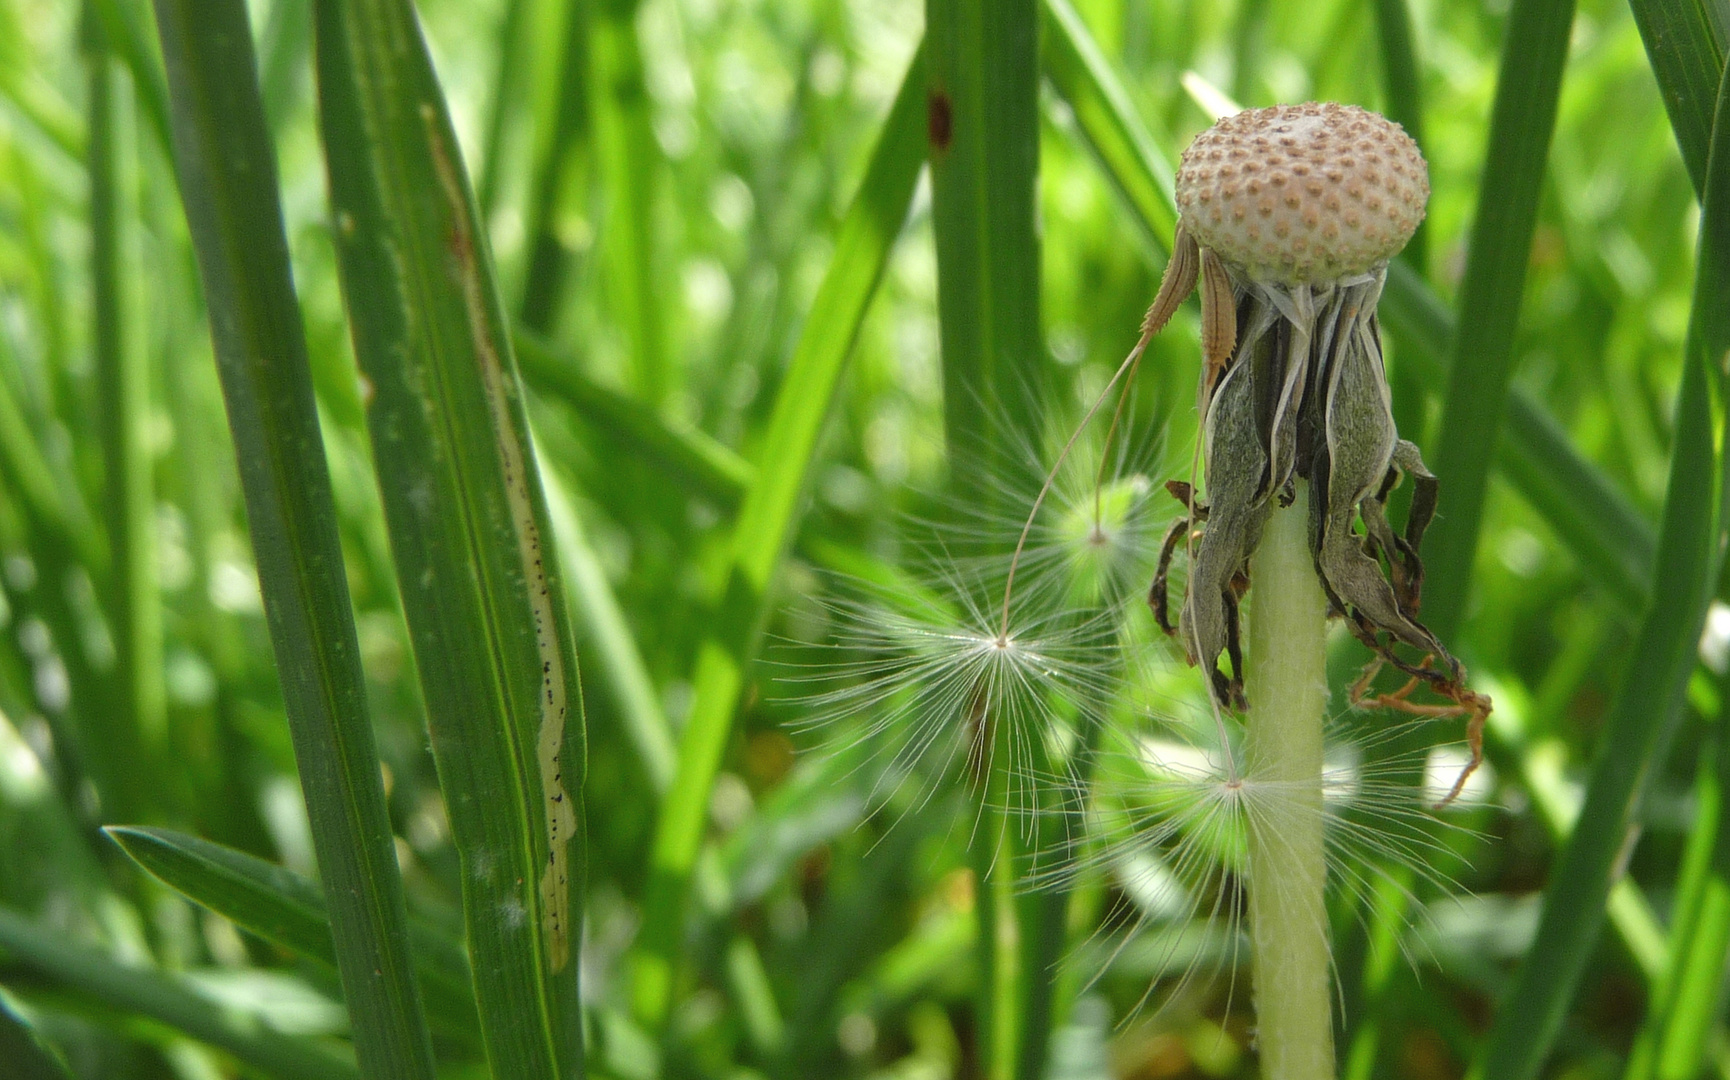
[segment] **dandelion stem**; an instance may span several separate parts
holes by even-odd
[[[1248,626],[1246,750],[1247,782],[1260,789],[1250,806],[1248,841],[1249,900],[1259,1047],[1264,1080],[1330,1080],[1334,1077],[1322,804],[1323,726],[1327,696],[1325,669],[1326,603],[1307,542],[1309,486],[1300,479],[1292,506],[1274,510],[1252,562]]]

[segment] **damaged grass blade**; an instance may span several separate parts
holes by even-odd
[[[321,124],[329,170],[339,263],[356,352],[373,394],[368,414],[385,513],[427,710],[431,741],[463,871],[464,909],[483,1038],[494,1075],[522,1080],[582,1075],[575,953],[581,925],[579,804],[585,745],[576,659],[514,359],[473,197],[448,113],[413,7],[407,0],[316,0],[315,29]]]

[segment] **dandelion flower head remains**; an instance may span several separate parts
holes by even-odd
[[[1216,704],[1241,711],[1246,706],[1238,605],[1250,588],[1250,563],[1274,508],[1292,505],[1299,480],[1309,485],[1307,545],[1330,608],[1375,655],[1372,667],[1392,666],[1409,677],[1401,690],[1372,696],[1368,676],[1354,687],[1353,704],[1382,705],[1425,716],[1467,715],[1472,758],[1460,784],[1481,759],[1481,730],[1491,702],[1466,688],[1463,668],[1418,618],[1424,571],[1418,548],[1437,507],[1438,486],[1413,443],[1400,439],[1392,415],[1376,309],[1390,259],[1402,249],[1422,220],[1429,192],[1426,164],[1416,144],[1394,122],[1354,106],[1311,103],[1241,111],[1200,134],[1184,153],[1175,184],[1180,220],[1169,263],[1137,344],[1118,374],[1132,374],[1144,349],[1198,284],[1201,292],[1203,364],[1197,394],[1203,434],[1196,452],[1205,478],[1205,494],[1183,481],[1166,485],[1187,510],[1166,537],[1149,599],[1162,630],[1179,637],[1189,661],[1205,668]],[[1170,618],[1167,584],[1170,565],[1180,546],[1189,558],[1188,584],[1176,626]],[[1388,496],[1406,475],[1416,486],[1404,530],[1396,534],[1385,513]],[[1408,699],[1418,687],[1429,687],[1443,702],[1427,706]]]

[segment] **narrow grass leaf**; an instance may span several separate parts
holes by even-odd
[[[582,372],[579,359],[530,330],[520,328],[513,337],[525,382],[533,389],[569,406],[632,453],[639,453],[688,482],[695,492],[728,508],[737,507],[754,476],[753,467],[737,454],[696,428],[674,427],[661,418],[653,407],[593,380]]]
[[[8,1062],[9,1076],[16,1080],[71,1080],[71,1074],[61,1056],[24,1017],[18,1013],[4,996],[0,994],[0,1061]]]
[[[1432,466],[1444,489],[1446,510],[1435,522],[1425,546],[1425,620],[1442,641],[1452,639],[1464,612],[1489,476],[1515,362],[1515,342],[1536,220],[1574,15],[1574,0],[1514,0],[1504,32],[1503,54],[1458,311],[1447,390]]]
[[[1717,85],[1724,66],[1724,44],[1716,35],[1702,0],[1631,0],[1630,6],[1653,69],[1670,123],[1696,193],[1704,193]]]
[[[55,984],[87,997],[110,1009],[154,1020],[233,1056],[245,1067],[273,1080],[359,1080],[363,1073],[353,1063],[306,1039],[287,1036],[260,1025],[256,1020],[238,1016],[178,976],[153,969],[124,966],[93,950],[67,943],[64,936],[10,911],[0,908],[0,954]]]
[[[958,498],[973,500],[1036,480],[1019,448],[1040,437],[1047,378],[1041,318],[1041,250],[1035,221],[1038,165],[1038,0],[927,0],[929,149],[932,180],[932,217],[938,267],[938,308],[950,481]],[[1048,815],[1042,807],[1034,830],[1010,823],[1004,812],[1014,798],[1018,735],[1013,724],[995,723],[983,783],[974,785],[978,814],[969,851],[978,885],[979,922],[976,1024],[982,1070],[990,1078],[1032,1078],[1043,1074],[1048,1050],[1057,961],[1064,948],[1059,894],[1037,891],[1016,895],[1039,850]],[[1089,100],[1097,116],[1119,115],[1105,103]],[[1122,144],[1126,127],[1112,132]]]
[[[1722,80],[1711,140],[1692,321],[1687,339],[1667,497],[1650,605],[1630,654],[1628,672],[1604,728],[1578,824],[1552,872],[1537,936],[1500,1008],[1474,1075],[1490,1080],[1525,1080],[1538,1074],[1561,1025],[1600,928],[1617,861],[1656,758],[1676,724],[1696,662],[1699,637],[1718,571],[1723,471],[1715,446],[1715,430],[1723,417],[1715,399],[1721,386],[1723,358],[1730,347],[1730,79]]]
[[[104,598],[115,647],[115,691],[87,742],[89,755],[104,780],[104,816],[111,820],[141,820],[150,814],[155,795],[139,765],[157,759],[165,746],[166,722],[161,609],[156,579],[156,512],[152,482],[153,462],[146,429],[149,421],[149,374],[147,356],[138,335],[139,281],[131,194],[137,190],[128,96],[106,32],[88,6],[84,12],[82,40],[87,78],[87,163],[89,178],[91,325],[103,475],[103,518],[113,559]]]
[[[1422,73],[1417,61],[1413,38],[1411,14],[1407,0],[1375,0],[1375,12],[1386,97],[1386,115],[1402,126],[1410,137],[1421,147],[1425,146],[1422,98]],[[1419,269],[1427,265],[1427,223],[1421,223],[1403,250],[1403,257]]]
[[[589,542],[575,505],[554,472],[543,467],[548,507],[570,601],[599,667],[601,678],[624,725],[626,736],[637,752],[657,797],[664,795],[673,780],[677,751],[674,737],[643,656],[597,554]]]
[[[539,151],[529,196],[527,241],[528,255],[520,311],[523,324],[543,333],[553,332],[571,254],[556,229],[560,197],[565,193],[570,175],[581,175],[587,154],[590,131],[591,63],[590,5],[583,3],[562,4],[563,23],[556,90],[553,95],[550,131]]]
[[[632,1005],[639,1018],[657,1029],[665,1022],[671,1005],[675,964],[682,951],[686,897],[705,830],[710,794],[751,664],[759,648],[774,573],[797,528],[800,498],[811,472],[821,431],[863,320],[907,213],[925,153],[924,63],[916,53],[881,132],[862,184],[841,224],[830,265],[816,295],[773,409],[756,474],[734,526],[725,585],[710,629],[699,648],[691,713],[682,736],[674,784],[660,805],[645,902],[643,932],[633,970]]]
[[[483,1036],[493,1073],[518,1080],[578,1076],[583,1072],[576,957],[582,924],[581,788],[586,749],[576,655],[514,358],[487,248],[448,112],[413,6],[406,0],[314,0],[320,109],[341,275],[357,357],[373,391],[368,416],[378,477],[438,770],[462,869],[464,911]]]
[[[430,1042],[410,967],[401,883],[383,791],[298,304],[293,288],[269,134],[259,92],[246,9],[241,0],[159,0],[157,20],[170,81],[180,184],[210,313],[211,328],[250,525],[252,544],[320,872],[330,910],[337,959],[361,1067],[371,1077],[431,1078]]]
[[[103,831],[139,866],[190,900],[226,918],[265,941],[334,969],[336,961],[326,904],[317,883],[264,860],[200,838],[165,829],[110,826]],[[409,928],[414,967],[425,1001],[430,1022],[438,1033],[479,1049],[477,1021],[467,961],[459,946],[440,933],[411,921]]]
[[[1168,255],[1177,220],[1173,173],[1123,85],[1069,0],[1044,0],[1043,66],[1046,76],[1075,115],[1077,126],[1088,148],[1099,160],[1105,177],[1134,211],[1134,221],[1155,250]]]

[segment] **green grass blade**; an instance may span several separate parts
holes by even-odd
[[[944,419],[952,488],[960,499],[986,498],[1029,478],[1021,447],[1038,440],[1046,379],[1040,288],[1041,250],[1035,224],[1038,163],[1038,9],[1036,0],[927,0],[929,124],[933,220],[938,266],[938,310],[944,386]],[[969,852],[977,881],[979,982],[974,1010],[981,1068],[988,1078],[1037,1078],[1046,1066],[1058,958],[1064,947],[1059,896],[1048,891],[1018,893],[1046,834],[1047,814],[1031,829],[1005,815],[1017,786],[1014,724],[996,724],[983,783],[974,785],[978,815]]]
[[[563,5],[563,38],[550,134],[540,152],[529,199],[528,226],[528,256],[520,311],[523,324],[544,334],[553,332],[570,254],[558,235],[557,220],[560,197],[566,193],[568,179],[573,173],[580,176],[590,127],[590,8],[587,3],[573,2]]]
[[[1501,434],[1498,463],[1524,496],[1535,504],[1604,587],[1635,606],[1646,596],[1656,539],[1654,530],[1603,472],[1579,454],[1555,420],[1527,393],[1516,386],[1507,400],[1509,419]],[[1402,362],[1411,361],[1432,385],[1446,379],[1456,324],[1453,313],[1418,274],[1399,260],[1392,265],[1378,312],[1396,337]],[[1082,136],[1094,147],[1121,142],[1112,129],[1129,129],[1137,123],[1133,115],[1111,116],[1128,108],[1123,95],[1107,90],[1110,71],[1102,61],[1096,65],[1064,65],[1054,60],[1059,32],[1071,35],[1090,56],[1100,54],[1085,26],[1077,19],[1056,17],[1067,0],[1045,0],[1054,18],[1049,22],[1046,60],[1052,83],[1074,111]],[[1163,155],[1098,152],[1103,168],[1128,170],[1135,175],[1110,177],[1118,191],[1141,193],[1126,199],[1130,210],[1161,251],[1167,250],[1176,213],[1171,197],[1170,168]]]
[[[1686,934],[1673,934],[1670,943],[1673,985],[1669,993],[1670,1010],[1660,1018],[1655,1073],[1661,1080],[1689,1080],[1699,1074],[1712,1028],[1720,1020],[1723,997],[1723,975],[1730,950],[1730,799],[1725,798],[1730,777],[1730,742],[1721,729],[1716,740],[1715,780],[1717,799],[1714,845],[1705,880]],[[1720,690],[1725,689],[1727,680],[1719,678]]]
[[[547,397],[561,400],[631,453],[638,453],[684,479],[697,492],[729,508],[739,505],[754,477],[754,468],[737,454],[699,430],[672,426],[645,403],[598,383],[583,373],[579,359],[532,331],[519,328],[513,339],[526,383]]]
[[[924,65],[917,55],[901,86],[858,191],[840,227],[831,263],[814,301],[774,407],[756,475],[734,526],[726,582],[712,628],[699,648],[692,709],[682,737],[674,783],[660,808],[644,910],[644,929],[633,971],[633,1008],[640,1018],[658,1029],[671,1007],[674,968],[683,946],[686,896],[707,821],[710,794],[751,664],[758,649],[775,571],[797,528],[800,497],[812,469],[818,439],[864,317],[908,211],[917,175],[925,157]]]
[[[86,6],[84,44],[87,75],[87,143],[90,190],[92,334],[104,486],[103,511],[112,559],[105,600],[115,647],[117,689],[90,744],[91,757],[115,763],[99,771],[110,782],[103,787],[105,819],[142,820],[155,800],[141,764],[155,760],[164,749],[166,720],[162,648],[162,615],[157,586],[152,456],[146,432],[149,409],[149,366],[137,332],[139,267],[134,243],[129,194],[136,191],[130,125],[126,123],[126,95],[103,28]]]
[[[593,25],[595,156],[606,200],[600,255],[609,304],[629,344],[631,388],[640,398],[658,406],[672,385],[671,357],[667,337],[668,310],[664,302],[657,227],[658,202],[664,165],[655,133],[636,23],[640,0],[609,0]]]
[[[104,832],[139,866],[179,893],[270,943],[335,970],[336,962],[326,903],[317,883],[264,860],[206,840],[165,829],[108,826]],[[414,966],[430,1017],[439,1033],[479,1048],[477,1022],[467,962],[460,948],[438,932],[410,922]]]
[[[1075,115],[1079,130],[1107,178],[1134,212],[1134,222],[1157,251],[1168,255],[1177,217],[1173,172],[1119,79],[1069,0],[1045,0],[1045,27],[1042,56],[1045,73]]]
[[[363,1074],[354,1064],[307,1040],[286,1036],[233,1013],[175,975],[151,969],[124,966],[94,951],[66,943],[64,935],[0,908],[0,953],[44,978],[121,1012],[147,1017],[230,1054],[244,1066],[274,1080],[358,1080]]]
[[[1505,28],[1503,55],[1459,306],[1448,388],[1431,466],[1442,484],[1446,508],[1430,532],[1425,549],[1425,621],[1443,641],[1451,639],[1464,613],[1488,482],[1516,358],[1514,348],[1531,246],[1574,14],[1574,0],[1515,0]]]
[[[124,63],[131,77],[138,103],[151,129],[166,153],[173,154],[167,84],[155,50],[151,47],[147,8],[134,0],[89,0],[94,15],[108,41],[109,46]]]
[[[331,493],[276,185],[276,169],[258,86],[246,9],[240,1],[160,0],[156,15],[172,91],[177,168],[210,313],[212,334],[235,444],[258,573],[323,884],[359,1061],[369,1076],[427,1078],[433,1074],[430,1043],[410,967],[401,884],[383,792]]]
[[[0,994],[0,1060],[8,1063],[12,1080],[71,1080],[71,1074],[58,1052],[21,1016],[16,1012],[4,996]]]
[[[1387,102],[1386,115],[1402,126],[1410,137],[1421,147],[1425,146],[1421,85],[1422,74],[1416,58],[1408,0],[1375,0],[1375,11]],[[1402,257],[1418,268],[1427,267],[1427,223],[1421,224],[1407,244]]]
[[[4,477],[9,494],[35,525],[100,579],[108,570],[108,551],[93,526],[93,517],[74,484],[63,482],[44,455],[36,435],[9,381],[0,377],[0,476]],[[7,363],[17,363],[12,355],[0,355]],[[0,350],[10,353],[5,342],[0,340]]]
[[[414,9],[408,0],[315,0],[321,126],[329,168],[340,270],[357,356],[373,390],[368,416],[385,514],[426,707],[433,749],[463,871],[464,910],[483,1035],[494,1074],[524,1080],[582,1075],[576,953],[582,924],[580,793],[586,752],[577,661],[518,377],[488,252],[447,109]]]
[[[1697,194],[1705,190],[1711,127],[1719,74],[1724,68],[1724,43],[1716,37],[1701,0],[1631,0],[1630,6],[1653,69],[1670,122],[1688,172]]]
[[[492,56],[496,63],[487,110],[476,183],[477,197],[483,220],[490,220],[497,203],[506,142],[506,130],[510,116],[519,106],[519,90],[527,65],[523,61],[524,24],[533,5],[530,0],[507,0],[499,17]]]
[[[555,474],[543,467],[548,506],[572,609],[577,613],[586,641],[592,645],[602,680],[624,725],[627,738],[637,751],[657,798],[664,795],[673,780],[677,754],[676,743],[646,664],[596,552],[589,543],[575,505]]]
[[[1654,758],[1675,726],[1697,658],[1698,639],[1719,564],[1722,464],[1715,453],[1715,389],[1721,377],[1720,360],[1730,348],[1730,106],[1730,78],[1721,85],[1711,145],[1692,321],[1685,353],[1675,440],[1651,604],[1632,649],[1627,676],[1605,725],[1578,824],[1552,872],[1538,933],[1498,1014],[1476,1074],[1488,1080],[1520,1080],[1537,1075],[1563,1019],[1598,932],[1627,828],[1641,801]]]

